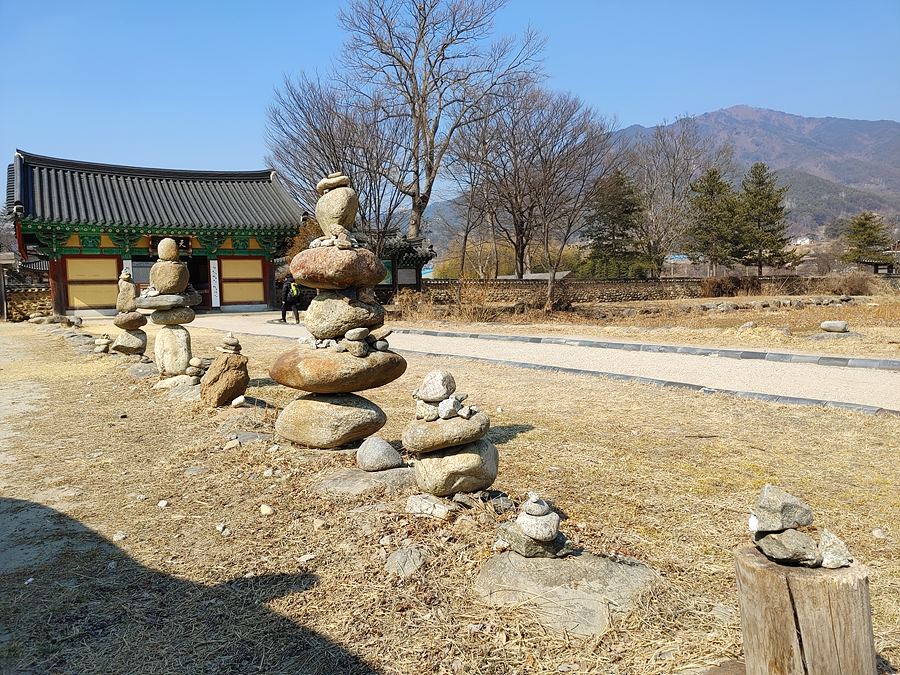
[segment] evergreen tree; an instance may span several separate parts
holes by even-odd
[[[765,163],[757,162],[749,169],[742,182],[742,187],[738,202],[738,211],[741,221],[741,243],[747,252],[743,260],[744,265],[756,266],[760,277],[764,266],[781,267],[800,261],[801,257],[786,248],[790,239],[787,234],[786,211],[784,204],[784,197],[790,186],[778,186],[777,177]]]
[[[592,275],[603,276],[624,276],[633,274],[636,267],[640,267],[640,255],[635,249],[634,228],[642,212],[640,199],[632,180],[622,171],[616,170],[598,183],[595,196],[591,203],[585,233],[590,242],[590,251],[586,266]]]
[[[871,211],[863,211],[849,220],[843,233],[843,237],[847,245],[847,249],[842,258],[845,262],[858,263],[862,261],[888,263],[893,261],[893,256],[884,252],[891,247],[890,235],[882,218]]]
[[[688,244],[692,251],[703,256],[712,265],[730,265],[744,257],[747,253],[744,243],[743,233],[738,212],[738,200],[733,188],[717,168],[710,168],[697,180],[691,184],[690,202],[692,211],[692,221],[687,232]]]

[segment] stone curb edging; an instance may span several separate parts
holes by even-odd
[[[892,370],[900,371],[900,360],[888,359],[858,358],[808,354],[746,350],[725,349],[642,343],[613,342],[581,339],[516,335],[486,334],[436,331],[421,329],[393,329],[394,333],[403,334],[520,342],[542,344],[554,344],[592,348],[615,349],[656,353],[671,353],[740,359],[750,359],[789,363],[803,363],[826,366]]]
[[[403,349],[394,349],[393,351],[433,357],[453,358],[528,369],[579,375],[602,377],[613,380],[637,382],[671,388],[683,389],[706,394],[724,394],[782,404],[817,406],[842,409],[867,414],[885,416],[900,416],[900,411],[863,404],[770,394],[755,392],[723,389],[688,383],[617,373],[498,359]]]

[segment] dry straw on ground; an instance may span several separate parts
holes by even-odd
[[[395,441],[414,412],[409,392],[425,372],[438,366],[453,370],[461,387],[493,416],[491,436],[502,454],[497,487],[518,496],[537,488],[567,515],[563,529],[591,551],[620,551],[642,560],[660,574],[656,592],[608,634],[590,640],[547,634],[525,607],[496,610],[480,604],[471,589],[474,576],[494,540],[497,518],[484,510],[447,522],[415,519],[403,513],[403,497],[378,496],[329,502],[310,489],[331,468],[353,463],[345,453],[306,453],[260,440],[226,452],[218,427],[271,430],[272,410],[207,410],[130,381],[112,357],[79,357],[30,326],[3,326],[0,342],[21,347],[16,360],[0,364],[0,387],[17,387],[32,380],[48,390],[39,413],[12,421],[17,435],[6,442],[16,464],[2,476],[5,496],[47,503],[107,538],[126,531],[115,570],[106,556],[88,551],[70,556],[66,568],[32,570],[36,583],[26,587],[18,576],[0,581],[23,590],[13,598],[18,623],[33,619],[58,625],[59,640],[16,646],[36,671],[175,672],[316,672],[272,658],[280,635],[307,649],[304,659],[344,650],[364,659],[378,673],[557,673],[677,674],[741,654],[731,549],[746,540],[746,512],[761,484],[772,481],[810,501],[821,524],[843,536],[856,556],[870,566],[876,645],[885,661],[900,665],[900,505],[897,456],[900,420],[816,408],[782,406],[589,378],[538,373],[445,359],[413,357],[403,378],[368,395],[388,412],[384,437]],[[295,394],[267,380],[266,369],[289,341],[241,335],[253,379],[248,395],[282,406]],[[404,583],[383,573],[384,557],[408,539],[430,554],[426,566]],[[195,353],[211,356],[221,334],[194,329]],[[83,596],[89,582],[107,589],[103,595]],[[258,512],[264,502],[276,510],[268,519]],[[225,523],[232,536],[219,535],[216,524]],[[873,538],[874,528],[885,529],[888,539]]]

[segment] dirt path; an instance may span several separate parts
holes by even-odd
[[[533,364],[631,376],[710,387],[716,389],[841,402],[900,411],[900,372],[819,366],[812,364],[780,363],[756,360],[716,359],[705,356],[614,350],[550,344],[535,344],[485,339],[395,334],[390,339],[392,347],[399,350]],[[230,330],[245,334],[305,337],[309,334],[302,326],[268,323],[276,313],[234,315],[212,314],[198,317],[193,325],[218,330]]]

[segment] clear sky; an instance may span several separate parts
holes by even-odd
[[[0,161],[9,162],[16,147],[41,154],[94,161],[177,168],[232,170],[262,168],[265,156],[265,111],[282,76],[302,70],[326,73],[339,57],[343,36],[335,18],[340,2],[195,0],[0,0],[2,60],[0,119]],[[677,0],[578,1],[511,0],[497,20],[498,33],[517,33],[530,23],[548,39],[545,64],[549,85],[576,93],[622,126],[653,123],[684,113],[696,114],[741,103],[804,115],[900,120],[900,0]]]

